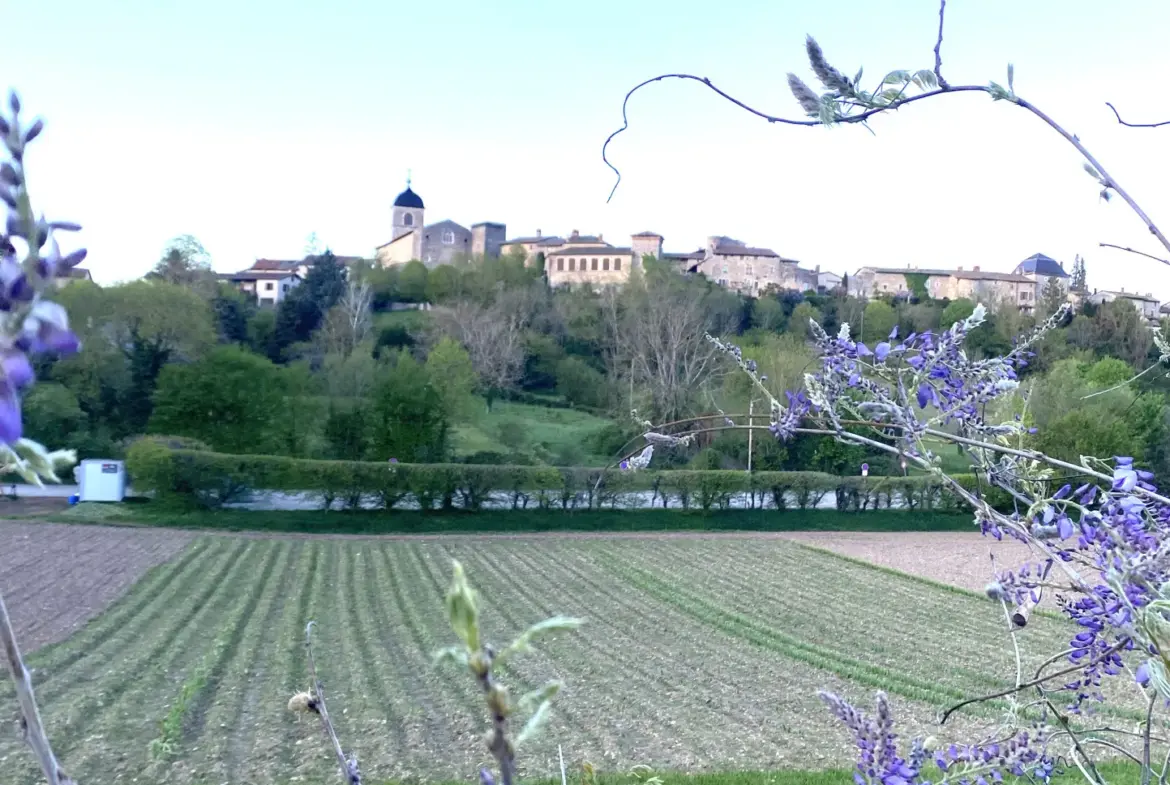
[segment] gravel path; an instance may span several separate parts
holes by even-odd
[[[42,523],[0,521],[0,587],[11,615],[17,638],[26,653],[65,638],[120,597],[148,569],[171,558],[195,536],[185,531]]]

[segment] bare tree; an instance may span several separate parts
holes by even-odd
[[[704,337],[707,332],[720,333],[717,319],[706,301],[708,294],[705,287],[672,274],[661,274],[648,281],[635,279],[622,292],[610,291],[603,297],[612,376],[626,379],[631,385],[631,391],[647,402],[650,409],[645,414],[671,420],[686,413],[704,384],[720,384],[724,366],[716,347]]]
[[[459,301],[450,306],[435,311],[436,324],[441,334],[450,336],[461,343],[467,350],[489,409],[496,398],[515,387],[522,375],[525,357],[524,334],[532,318],[531,303],[526,290],[507,290],[500,293],[492,304],[485,305],[466,300]]]
[[[322,335],[327,353],[338,353],[347,358],[360,345],[369,338],[372,331],[371,307],[372,299],[372,290],[367,280],[350,277],[344,293],[335,306],[329,311],[323,324]]]

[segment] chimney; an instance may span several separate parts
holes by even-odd
[[[959,270],[957,271],[963,271],[964,267],[960,265],[957,269]]]
[[[979,265],[975,265],[973,268],[974,273],[975,272],[979,272],[980,271],[980,267]]]
[[[541,229],[538,228],[536,231],[536,236],[537,240],[542,238],[542,233]]]
[[[600,232],[597,237],[598,239],[598,241],[603,241],[603,236]]]
[[[1123,285],[1120,289],[1121,294],[1122,293],[1125,293],[1125,290]]]
[[[579,235],[579,234],[578,230],[574,229],[573,229],[571,233],[571,238],[569,239],[574,240],[578,239]]]

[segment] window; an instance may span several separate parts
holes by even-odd
[[[559,258],[555,261],[557,261],[557,271],[564,271],[564,258]]]
[[[282,291],[286,293],[289,291],[290,286],[287,283],[282,285]]]
[[[448,245],[454,244],[455,240],[455,236],[453,231],[448,230],[443,232],[442,231],[441,240],[442,243]]]
[[[747,275],[749,276],[754,274],[753,264],[746,262],[744,271],[746,276]]]
[[[722,271],[725,276],[728,272],[728,266],[725,264]]]
[[[569,261],[569,265],[568,267],[569,271],[574,271],[575,269],[575,258],[571,258],[567,261]]]
[[[615,258],[614,261],[614,270],[621,270],[621,262],[622,262],[621,258]]]
[[[603,265],[602,269],[606,271],[610,270],[610,259],[608,258],[604,258],[603,261]]]
[[[596,257],[591,260],[591,270],[595,271],[598,270],[598,265],[599,261]]]
[[[405,213],[403,216],[403,226],[413,226],[414,222],[413,214],[409,213]]]
[[[274,283],[272,282],[266,282],[265,285],[265,290],[268,291],[272,291],[274,288]]]

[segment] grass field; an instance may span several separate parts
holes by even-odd
[[[330,782],[336,775],[319,726],[290,715],[284,707],[291,693],[309,686],[301,630],[315,618],[321,671],[340,736],[359,756],[370,780],[468,780],[484,761],[482,698],[468,673],[434,669],[430,654],[453,641],[441,602],[453,556],[462,560],[481,595],[489,640],[503,644],[529,623],[557,612],[583,616],[588,624],[578,632],[562,634],[511,665],[504,680],[517,693],[558,677],[566,682],[547,732],[520,753],[523,774],[541,779],[556,773],[558,743],[572,768],[585,760],[610,773],[641,764],[676,771],[840,768],[850,765],[847,737],[815,697],[817,688],[833,689],[868,704],[875,688],[891,693],[905,736],[928,731],[945,740],[991,725],[1000,705],[963,715],[940,730],[931,719],[938,707],[1005,686],[1015,673],[1000,609],[983,598],[779,540],[752,538],[451,538],[399,541],[209,536],[194,539],[169,564],[150,570],[129,593],[77,634],[30,657],[46,721],[67,768],[88,785],[119,782],[250,783]],[[1064,622],[1041,614],[1029,626],[1023,654],[1024,671],[1068,640]],[[12,785],[38,781],[16,733],[0,735],[0,769]],[[0,705],[12,705],[11,687],[0,688]]]
[[[562,465],[580,465],[595,466],[608,464],[616,456],[592,452],[589,446],[591,438],[612,424],[610,420],[579,410],[555,408],[509,401],[495,402],[490,412],[484,407],[480,409],[471,422],[456,424],[452,436],[452,447],[457,455],[467,455],[479,452],[494,452],[505,454],[513,452],[538,453],[547,460]]]

